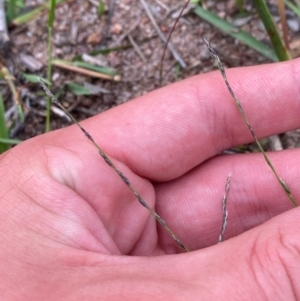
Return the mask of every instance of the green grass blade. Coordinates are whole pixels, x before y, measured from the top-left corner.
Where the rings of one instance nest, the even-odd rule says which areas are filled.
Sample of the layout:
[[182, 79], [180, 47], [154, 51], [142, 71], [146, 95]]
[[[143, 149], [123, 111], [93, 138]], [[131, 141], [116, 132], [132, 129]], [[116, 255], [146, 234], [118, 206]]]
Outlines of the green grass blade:
[[294, 13], [299, 17], [300, 17], [300, 7], [297, 6], [292, 3], [291, 1], [285, 0], [286, 5], [292, 10], [293, 10]]
[[73, 65], [84, 68], [99, 72], [100, 73], [101, 73], [113, 76], [117, 75], [118, 73], [115, 69], [107, 67], [103, 67], [92, 65], [92, 64], [80, 61], [76, 61], [72, 62]]
[[45, 8], [44, 6], [40, 6], [29, 12], [15, 17], [12, 21], [11, 23], [16, 26], [18, 26], [28, 22], [32, 20], [38, 16]]
[[[45, 10], [49, 9], [48, 5], [46, 4], [41, 4], [43, 5], [39, 6], [28, 12], [17, 16], [12, 20], [12, 24], [16, 26], [26, 23], [32, 20], [38, 16], [39, 14]], [[57, 5], [67, 0], [57, 0], [56, 2], [56, 6]]]
[[16, 0], [10, 0], [7, 5], [7, 10], [6, 15], [8, 23], [9, 24], [10, 24], [16, 15]]
[[38, 76], [34, 74], [22, 73], [23, 76], [25, 80], [31, 83], [39, 83], [39, 79], [40, 79], [45, 83], [48, 85], [51, 85], [51, 82], [48, 82], [47, 79], [46, 79], [42, 77], [38, 77]]
[[[48, 18], [48, 47], [47, 51], [48, 53], [47, 74], [47, 81], [51, 83], [52, 69], [52, 35], [53, 25], [55, 17], [55, 14], [56, 0], [49, 0], [49, 6], [50, 8]], [[51, 101], [50, 97], [47, 98], [46, 115], [46, 122], [45, 126], [46, 132], [50, 131], [50, 123], [51, 105]], [[49, 84], [48, 87], [50, 87]]]
[[[0, 92], [0, 139], [8, 139], [9, 135], [8, 133], [8, 129], [6, 125], [5, 116], [5, 111], [2, 96]], [[9, 149], [9, 145], [6, 143], [0, 141], [0, 153], [2, 153]]]
[[207, 10], [206, 10], [199, 6], [194, 9], [194, 13], [217, 28], [226, 33], [237, 39], [246, 45], [265, 56], [273, 61], [278, 61], [276, 54], [273, 49], [269, 48], [268, 46], [254, 38], [253, 36], [246, 32], [241, 30], [227, 21], [219, 17], [215, 14]]
[[271, 42], [274, 48], [274, 50], [279, 60], [282, 61], [290, 60], [291, 58], [290, 54], [289, 53], [282, 42], [280, 35], [277, 29], [270, 13], [264, 0], [253, 0], [256, 10], [260, 17], [269, 36]]
[[54, 18], [55, 20], [55, 14], [56, 0], [49, 0], [49, 5], [50, 9], [48, 17], [48, 27], [53, 28]]
[[105, 4], [104, 2], [100, 1], [98, 5], [97, 12], [98, 10], [98, 15], [100, 16], [104, 15], [106, 9]]
[[75, 83], [70, 82], [66, 84], [68, 85], [67, 86], [70, 91], [71, 92], [76, 95], [78, 96], [83, 95], [91, 95], [91, 94], [90, 90], [85, 87], [81, 85], [79, 85]]
[[0, 143], [5, 144], [11, 144], [9, 145], [18, 144], [22, 142], [23, 141], [15, 139], [3, 138], [0, 137]]

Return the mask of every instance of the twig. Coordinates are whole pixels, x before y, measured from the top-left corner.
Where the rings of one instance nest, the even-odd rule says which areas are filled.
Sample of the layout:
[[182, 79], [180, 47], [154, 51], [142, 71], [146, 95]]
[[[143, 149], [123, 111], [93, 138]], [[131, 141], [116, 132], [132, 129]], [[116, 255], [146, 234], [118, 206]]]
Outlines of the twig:
[[144, 63], [146, 63], [146, 59], [144, 55], [137, 44], [134, 40], [132, 36], [130, 35], [132, 34], [128, 34], [128, 38], [130, 42], [134, 48], [137, 53], [140, 57]]
[[150, 213], [160, 224], [172, 237], [177, 244], [183, 249], [188, 252], [189, 250], [175, 234], [168, 226], [166, 222], [153, 210], [133, 187], [130, 182], [128, 178], [117, 168], [111, 160], [94, 140], [92, 137], [81, 125], [55, 97], [49, 90], [45, 85], [43, 81], [39, 78], [40, 83], [46, 94], [51, 98], [52, 102], [65, 112], [80, 129], [84, 134], [92, 143], [97, 149], [100, 155], [104, 160], [118, 175], [121, 179], [129, 188], [133, 193], [141, 205], [145, 207]]
[[177, 24], [186, 7], [187, 7], [190, 1], [191, 0], [188, 0], [180, 12], [179, 16], [177, 18], [174, 23], [172, 28], [169, 34], [164, 48], [163, 53], [160, 64], [160, 71], [159, 75], [160, 83], [160, 87], [162, 84], [162, 79], [163, 65], [166, 49], [169, 44], [170, 39], [173, 32], [174, 31]]
[[231, 176], [231, 174], [230, 173], [227, 179], [225, 187], [225, 191], [224, 196], [222, 202], [222, 212], [223, 216], [222, 223], [221, 232], [219, 237], [218, 242], [219, 243], [223, 242], [225, 232], [227, 225], [228, 218], [227, 203], [227, 198], [230, 186]]
[[237, 107], [242, 117], [253, 137], [258, 147], [262, 153], [267, 163], [276, 177], [278, 181], [293, 204], [297, 208], [298, 204], [291, 193], [290, 189], [288, 187], [285, 183], [278, 175], [273, 165], [266, 154], [261, 145], [251, 125], [247, 119], [243, 109], [240, 102], [236, 96], [235, 95], [227, 79], [226, 73], [222, 63], [221, 62], [219, 57], [208, 41], [204, 38], [204, 42], [205, 42], [212, 57], [215, 60], [224, 80], [228, 90], [234, 100]]
[[179, 54], [175, 49], [173, 45], [169, 42], [169, 43], [157, 24], [145, 0], [140, 0], [141, 4], [142, 4], [145, 11], [148, 17], [152, 23], [156, 30], [159, 36], [167, 46], [170, 51], [175, 59], [180, 65], [182, 68], [186, 68], [186, 64]]
[[157, 4], [158, 3], [164, 10], [166, 10], [168, 14], [170, 10], [167, 5], [163, 3], [163, 2], [159, 0], [155, 0]]

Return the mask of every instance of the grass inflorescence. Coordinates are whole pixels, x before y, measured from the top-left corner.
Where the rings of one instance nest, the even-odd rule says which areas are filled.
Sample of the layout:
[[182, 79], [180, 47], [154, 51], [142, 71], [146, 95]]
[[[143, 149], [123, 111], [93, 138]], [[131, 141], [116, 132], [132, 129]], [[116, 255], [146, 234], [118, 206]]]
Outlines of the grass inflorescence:
[[261, 145], [253, 128], [247, 118], [241, 104], [239, 100], [235, 95], [228, 81], [225, 70], [221, 61], [218, 55], [214, 49], [208, 41], [204, 38], [204, 40], [212, 57], [216, 63], [218, 68], [220, 71], [225, 82], [226, 86], [234, 101], [242, 117], [253, 137], [259, 149], [262, 153], [267, 163], [271, 169], [280, 184], [291, 201], [296, 208], [298, 205], [286, 183], [280, 178], [272, 163], [264, 150]]
[[222, 213], [223, 217], [222, 221], [221, 232], [219, 236], [218, 243], [219, 243], [223, 242], [224, 238], [224, 236], [228, 221], [227, 201], [228, 194], [230, 186], [231, 176], [231, 174], [229, 174], [229, 175], [226, 182], [224, 196], [222, 202]]

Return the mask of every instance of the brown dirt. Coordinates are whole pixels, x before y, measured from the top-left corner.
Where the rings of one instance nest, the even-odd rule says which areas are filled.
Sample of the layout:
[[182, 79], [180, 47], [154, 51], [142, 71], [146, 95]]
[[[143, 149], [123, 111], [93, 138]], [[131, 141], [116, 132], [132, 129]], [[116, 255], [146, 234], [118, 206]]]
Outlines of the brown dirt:
[[[116, 0], [112, 16], [111, 23], [107, 37], [105, 33], [109, 17], [108, 11], [100, 18], [97, 12], [97, 0], [81, 1], [71, 0], [57, 8], [53, 33], [53, 56], [62, 59], [71, 59], [75, 56], [90, 52], [98, 48], [101, 43], [103, 48], [123, 47], [123, 49], [111, 52], [106, 56], [98, 56], [106, 65], [117, 69], [121, 77], [121, 82], [116, 82], [92, 78], [69, 71], [54, 67], [52, 92], [56, 93], [68, 82], [82, 83], [86, 82], [105, 89], [110, 92], [89, 96], [75, 96], [69, 92], [63, 93], [63, 103], [70, 108], [75, 116], [81, 120], [96, 114], [155, 89], [159, 87], [159, 68], [164, 46], [140, 1], [136, 0]], [[197, 74], [215, 69], [201, 37], [206, 36], [218, 50], [226, 67], [254, 65], [270, 62], [266, 58], [205, 22], [198, 17], [191, 10], [180, 19], [170, 40], [188, 67], [182, 70], [168, 50], [164, 60], [163, 85]], [[18, 67], [12, 71], [17, 79], [16, 84], [18, 88], [22, 87], [22, 81], [19, 75], [21, 71], [46, 77], [47, 51], [47, 14], [44, 13], [30, 23], [10, 29], [10, 36], [13, 42], [12, 56]], [[14, 129], [14, 137], [26, 139], [44, 132], [45, 112], [42, 94], [36, 97], [31, 97], [29, 93], [37, 94], [42, 89], [37, 85], [30, 85], [23, 92], [23, 101], [27, 104], [28, 112], [25, 123]], [[175, 22], [175, 16], [186, 1], [170, 0], [146, 0], [150, 10], [162, 32], [167, 36]], [[207, 7], [215, 12], [220, 16], [232, 21], [238, 13], [234, 0], [228, 1], [205, 1]], [[242, 28], [250, 32], [259, 39], [268, 44], [268, 38], [256, 14], [251, 12], [251, 18]], [[38, 70], [31, 70], [20, 61], [20, 54], [26, 54], [32, 56], [38, 68], [39, 62], [42, 68]], [[53, 113], [51, 125], [52, 129], [63, 127], [71, 123], [64, 118]], [[283, 136], [284, 147], [291, 147], [299, 144], [298, 133], [290, 138]], [[9, 109], [13, 104], [8, 88], [4, 86], [5, 107]], [[290, 31], [291, 44], [296, 48], [299, 44], [299, 33]], [[26, 0], [27, 6], [39, 4], [43, 1], [32, 1]], [[137, 44], [142, 55], [133, 47], [132, 40]], [[251, 1], [247, 1], [247, 10], [252, 11]], [[103, 0], [108, 9], [111, 1]]]

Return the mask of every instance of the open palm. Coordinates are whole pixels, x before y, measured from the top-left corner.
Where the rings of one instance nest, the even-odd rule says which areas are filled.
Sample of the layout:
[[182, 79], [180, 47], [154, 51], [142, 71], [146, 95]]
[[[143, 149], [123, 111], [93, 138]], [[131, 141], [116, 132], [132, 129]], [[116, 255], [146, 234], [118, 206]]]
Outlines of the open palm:
[[[241, 293], [245, 300], [259, 300], [264, 296], [271, 297], [283, 291], [287, 299], [300, 297], [300, 287], [294, 283], [299, 276], [299, 222], [300, 213], [298, 209], [281, 214], [293, 207], [260, 154], [218, 155], [221, 151], [232, 146], [250, 142], [252, 138], [241, 118], [218, 72], [198, 76], [156, 91], [81, 123], [130, 181], [132, 185], [168, 224], [177, 236], [194, 252], [181, 254], [180, 249], [136, 198], [77, 128], [73, 126], [26, 141], [0, 157], [1, 174], [0, 197], [0, 233], [2, 244], [0, 251], [0, 273], [1, 277], [0, 290], [5, 292], [4, 300], [108, 300], [112, 298], [126, 300], [180, 300], [189, 297], [202, 296], [203, 300], [225, 296], [230, 300], [238, 300]], [[299, 59], [289, 63], [229, 70], [228, 77], [259, 137], [287, 131], [299, 127], [299, 87], [296, 81], [299, 76]], [[269, 154], [279, 174], [289, 186], [296, 199], [300, 200], [299, 171], [299, 150]], [[220, 206], [228, 173], [232, 173], [232, 182], [228, 200], [229, 224], [225, 237], [230, 240], [216, 246], [221, 227], [222, 212]], [[287, 266], [293, 263], [297, 268], [289, 270]], [[240, 277], [248, 283], [242, 287]], [[274, 287], [279, 282], [283, 285]]]

